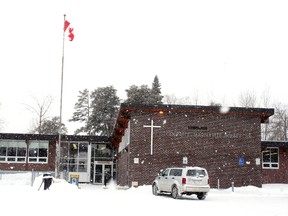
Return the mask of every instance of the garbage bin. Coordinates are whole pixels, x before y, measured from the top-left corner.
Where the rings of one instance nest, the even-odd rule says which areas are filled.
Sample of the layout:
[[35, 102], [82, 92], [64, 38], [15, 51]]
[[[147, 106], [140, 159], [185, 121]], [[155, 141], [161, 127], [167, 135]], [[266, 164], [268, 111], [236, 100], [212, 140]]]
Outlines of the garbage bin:
[[47, 173], [43, 174], [44, 189], [45, 190], [49, 189], [52, 183], [52, 181], [53, 177], [52, 177], [51, 173]]

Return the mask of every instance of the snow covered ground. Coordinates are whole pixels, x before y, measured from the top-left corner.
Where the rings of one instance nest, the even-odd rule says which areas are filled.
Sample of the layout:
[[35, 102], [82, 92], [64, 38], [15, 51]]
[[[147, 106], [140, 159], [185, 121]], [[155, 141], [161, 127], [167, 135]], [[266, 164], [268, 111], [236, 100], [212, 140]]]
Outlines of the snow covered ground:
[[80, 189], [75, 185], [70, 184], [64, 180], [56, 179], [49, 190], [43, 190], [43, 186], [38, 190], [42, 181], [41, 177], [36, 178], [32, 187], [29, 181], [31, 177], [19, 174], [11, 174], [9, 175], [1, 175], [0, 182], [0, 215], [37, 215], [41, 216], [52, 215], [78, 216], [83, 215], [96, 215], [100, 214], [109, 215], [126, 215], [124, 216], [147, 215], [198, 215], [245, 216], [249, 215], [274, 216], [288, 216], [288, 184], [271, 184], [263, 185], [263, 189], [252, 186], [235, 188], [233, 193], [231, 188], [223, 190], [212, 189], [205, 200], [198, 200], [195, 196], [185, 197], [175, 200], [166, 195], [158, 196], [153, 196], [150, 185], [127, 189], [118, 189], [113, 181], [106, 189], [101, 186], [86, 184], [79, 184]]

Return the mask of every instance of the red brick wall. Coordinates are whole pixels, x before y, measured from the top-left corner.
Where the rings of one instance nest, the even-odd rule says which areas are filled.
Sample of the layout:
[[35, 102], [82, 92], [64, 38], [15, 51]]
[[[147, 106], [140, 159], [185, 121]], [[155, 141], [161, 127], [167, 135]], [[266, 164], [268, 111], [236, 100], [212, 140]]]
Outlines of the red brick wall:
[[7, 170], [11, 171], [15, 170], [20, 171], [33, 171], [31, 170], [38, 171], [51, 171], [51, 172], [55, 170], [55, 156], [56, 152], [55, 141], [50, 141], [49, 144], [48, 163], [28, 163], [28, 160], [26, 160], [26, 163], [0, 163], [0, 170]]
[[263, 182], [264, 184], [271, 183], [288, 183], [288, 148], [280, 147], [279, 150], [279, 169], [263, 169], [262, 172], [263, 178]]
[[129, 162], [128, 164], [129, 158], [129, 153], [126, 151], [118, 155], [117, 164], [117, 172], [116, 170], [117, 176], [117, 185], [124, 186], [130, 185], [129, 184], [129, 180], [128, 176], [129, 170]]
[[[130, 163], [126, 167], [129, 167], [128, 185], [131, 186], [131, 181], [137, 181], [139, 185], [151, 184], [160, 169], [170, 166], [202, 166], [207, 168], [209, 174], [212, 187], [217, 187], [218, 178], [222, 189], [230, 187], [233, 180], [235, 186], [252, 185], [261, 187], [261, 166], [255, 164], [255, 158], [261, 158], [260, 118], [255, 117], [214, 114], [201, 114], [200, 113], [171, 113], [162, 115], [149, 113], [132, 113], [130, 120], [131, 133], [130, 134], [129, 158], [121, 156], [118, 162], [120, 164]], [[143, 125], [150, 125], [153, 118], [154, 125], [161, 126], [161, 128], [154, 128], [154, 154], [150, 156], [150, 128], [144, 128]], [[250, 163], [243, 166], [239, 166], [239, 160], [240, 156]], [[182, 165], [183, 157], [188, 157], [188, 165]], [[121, 165], [122, 169], [118, 169], [118, 174], [124, 171], [126, 166]], [[134, 163], [134, 158], [138, 158], [140, 163]], [[119, 183], [123, 184], [125, 182], [120, 179]]]

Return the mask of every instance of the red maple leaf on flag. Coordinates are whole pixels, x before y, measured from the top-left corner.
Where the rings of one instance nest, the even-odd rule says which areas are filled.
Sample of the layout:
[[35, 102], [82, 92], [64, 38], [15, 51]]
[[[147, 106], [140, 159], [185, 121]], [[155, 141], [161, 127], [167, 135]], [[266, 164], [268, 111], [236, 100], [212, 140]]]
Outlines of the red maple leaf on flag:
[[70, 41], [73, 41], [74, 37], [74, 33], [73, 32], [74, 29], [73, 28], [69, 28], [69, 33], [68, 37], [70, 38]]

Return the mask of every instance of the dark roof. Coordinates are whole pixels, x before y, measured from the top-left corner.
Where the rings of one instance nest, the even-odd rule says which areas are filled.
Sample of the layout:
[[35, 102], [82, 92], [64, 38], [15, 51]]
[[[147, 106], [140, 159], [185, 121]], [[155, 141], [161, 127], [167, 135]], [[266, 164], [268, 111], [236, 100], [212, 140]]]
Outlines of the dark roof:
[[[50, 140], [48, 141], [55, 140], [59, 140], [59, 135], [55, 135], [35, 134], [28, 134], [10, 133], [0, 133], [0, 139], [4, 139], [23, 140]], [[100, 142], [110, 142], [110, 138], [105, 136], [98, 136], [78, 135], [61, 135], [61, 140], [64, 141], [64, 140], [69, 141], [81, 141]]]
[[286, 141], [261, 141], [261, 146], [264, 147], [288, 147], [288, 142]]
[[256, 108], [234, 107], [228, 107], [228, 108], [217, 106], [206, 106], [184, 105], [176, 105], [158, 104], [154, 105], [138, 104], [132, 104], [122, 103], [120, 107], [120, 114], [123, 114], [125, 117], [125, 113], [128, 113], [132, 111], [153, 112], [157, 112], [161, 111], [166, 112], [182, 112], [205, 113], [212, 113], [242, 115], [258, 116], [261, 118], [261, 122], [264, 123], [268, 118], [274, 114], [274, 109], [272, 108]]

